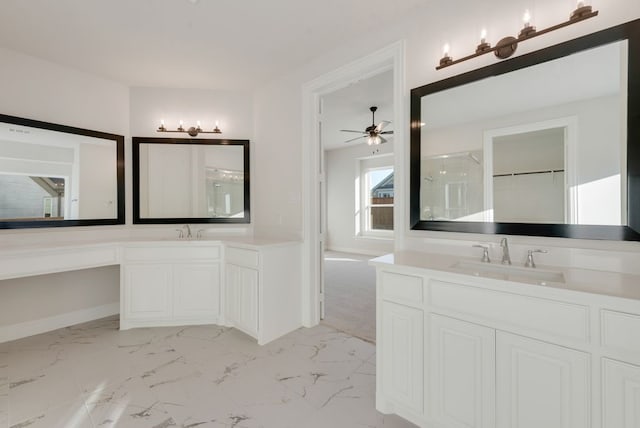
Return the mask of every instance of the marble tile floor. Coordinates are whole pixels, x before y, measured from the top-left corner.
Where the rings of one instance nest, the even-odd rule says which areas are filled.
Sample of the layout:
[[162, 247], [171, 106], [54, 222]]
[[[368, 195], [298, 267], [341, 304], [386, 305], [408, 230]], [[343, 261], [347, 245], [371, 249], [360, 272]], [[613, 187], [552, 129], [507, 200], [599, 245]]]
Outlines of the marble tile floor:
[[111, 317], [7, 343], [0, 344], [0, 428], [77, 428], [144, 427], [154, 428], [263, 427], [286, 428], [414, 427], [396, 416], [382, 415], [375, 410], [375, 348], [372, 344], [323, 325], [308, 329], [300, 329], [265, 346], [259, 346], [253, 339], [234, 329], [212, 326], [148, 328], [119, 331], [117, 317]]
[[324, 267], [325, 289], [325, 316], [323, 320], [323, 324], [333, 327], [348, 334], [370, 342], [375, 343], [376, 325], [376, 285], [375, 268], [367, 263], [374, 256], [329, 251], [325, 251]]

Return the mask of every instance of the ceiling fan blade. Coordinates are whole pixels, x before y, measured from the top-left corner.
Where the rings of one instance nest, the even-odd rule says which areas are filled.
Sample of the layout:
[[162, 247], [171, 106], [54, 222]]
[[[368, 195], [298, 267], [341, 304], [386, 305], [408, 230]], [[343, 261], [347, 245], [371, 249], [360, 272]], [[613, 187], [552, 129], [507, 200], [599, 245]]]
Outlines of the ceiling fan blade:
[[388, 140], [384, 138], [379, 136], [380, 140], [380, 144], [386, 143]]
[[379, 123], [376, 128], [375, 127], [376, 132], [380, 133], [385, 126], [391, 123], [390, 121], [383, 121]]
[[364, 134], [364, 132], [363, 131], [349, 130], [338, 130], [341, 132], [346, 132], [359, 133]]
[[367, 137], [365, 136], [360, 136], [358, 137], [344, 141], [346, 143], [347, 143], [360, 139]]
[[378, 134], [394, 134], [394, 131], [383, 131], [385, 132], [381, 132]]

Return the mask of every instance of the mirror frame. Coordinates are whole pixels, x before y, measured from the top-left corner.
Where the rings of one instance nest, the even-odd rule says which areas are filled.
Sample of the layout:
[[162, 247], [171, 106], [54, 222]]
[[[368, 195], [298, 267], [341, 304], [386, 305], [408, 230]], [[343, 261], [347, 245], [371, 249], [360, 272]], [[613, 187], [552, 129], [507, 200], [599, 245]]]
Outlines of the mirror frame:
[[[209, 223], [227, 224], [232, 223], [242, 223], [246, 224], [250, 223], [250, 161], [249, 140], [225, 139], [195, 139], [160, 138], [132, 137], [133, 159], [133, 224], [178, 224]], [[190, 145], [230, 145], [243, 147], [244, 187], [244, 216], [240, 218], [218, 218], [198, 217], [176, 218], [140, 218], [140, 144], [167, 144]]]
[[116, 176], [117, 182], [116, 186], [117, 190], [117, 217], [112, 219], [85, 219], [63, 220], [0, 221], [0, 229], [46, 228], [56, 227], [92, 226], [115, 225], [125, 224], [125, 187], [124, 136], [47, 122], [0, 114], [0, 122], [41, 129], [114, 141], [116, 144]]
[[[410, 229], [450, 232], [517, 235], [607, 240], [640, 241], [640, 19], [639, 19], [520, 56], [462, 74], [412, 89], [410, 97], [411, 108], [410, 137]], [[628, 40], [627, 134], [627, 226], [556, 224], [531, 223], [431, 221], [420, 220], [421, 150], [421, 97], [490, 77], [497, 76], [600, 46], [623, 40]]]

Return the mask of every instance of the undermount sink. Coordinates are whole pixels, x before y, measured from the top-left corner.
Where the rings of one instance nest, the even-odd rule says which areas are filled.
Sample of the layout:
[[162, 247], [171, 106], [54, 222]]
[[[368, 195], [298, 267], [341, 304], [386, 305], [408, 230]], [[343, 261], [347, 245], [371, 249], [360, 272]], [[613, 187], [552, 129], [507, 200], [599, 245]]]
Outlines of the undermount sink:
[[557, 283], [565, 283], [564, 275], [560, 272], [540, 270], [538, 269], [495, 264], [466, 261], [458, 261], [450, 267], [453, 269], [471, 275], [523, 282], [533, 282], [540, 285], [547, 285], [548, 282]]

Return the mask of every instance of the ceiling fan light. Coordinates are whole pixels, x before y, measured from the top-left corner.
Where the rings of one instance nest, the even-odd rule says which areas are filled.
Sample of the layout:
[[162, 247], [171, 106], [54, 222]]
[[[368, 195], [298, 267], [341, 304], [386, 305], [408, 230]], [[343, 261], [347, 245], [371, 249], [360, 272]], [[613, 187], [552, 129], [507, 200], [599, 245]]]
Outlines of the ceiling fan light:
[[370, 137], [367, 138], [367, 144], [370, 146], [374, 144], [378, 144], [375, 141], [375, 137], [370, 136]]

